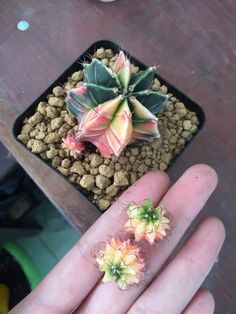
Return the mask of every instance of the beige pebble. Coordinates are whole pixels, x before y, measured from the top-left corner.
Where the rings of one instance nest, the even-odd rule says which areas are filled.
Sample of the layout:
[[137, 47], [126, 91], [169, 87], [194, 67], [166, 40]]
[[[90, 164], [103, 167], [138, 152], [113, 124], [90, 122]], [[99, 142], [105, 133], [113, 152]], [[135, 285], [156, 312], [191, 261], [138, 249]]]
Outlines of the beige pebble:
[[104, 58], [100, 61], [106, 66], [108, 66], [109, 62], [109, 59], [108, 58]]
[[161, 159], [165, 164], [169, 164], [172, 158], [172, 154], [170, 153], [164, 153], [161, 155]]
[[33, 140], [32, 138], [31, 150], [33, 153], [37, 153], [37, 154], [41, 153], [47, 149], [47, 147], [42, 141], [38, 140]]
[[73, 173], [76, 173], [81, 176], [83, 176], [85, 174], [85, 170], [81, 162], [82, 161], [75, 161], [72, 166], [70, 170], [72, 174]]
[[138, 67], [133, 64], [131, 64], [130, 69], [132, 74], [137, 73], [139, 71], [139, 67]]
[[109, 165], [110, 163], [110, 159], [108, 158], [104, 158], [103, 162], [105, 165]]
[[192, 125], [191, 130], [190, 129], [191, 133], [196, 133], [198, 129], [196, 125]]
[[185, 117], [187, 113], [187, 109], [185, 108], [179, 108], [181, 109], [177, 109], [176, 112], [181, 118]]
[[61, 107], [59, 108], [63, 107], [64, 103], [65, 102], [61, 99], [57, 97], [53, 97], [55, 96], [51, 97], [50, 97], [48, 101], [48, 104], [49, 102], [50, 106], [55, 107]]
[[98, 168], [90, 168], [90, 170], [89, 171], [91, 175], [95, 176], [99, 173]]
[[77, 82], [82, 80], [84, 76], [83, 71], [81, 70], [78, 71], [73, 73], [71, 77], [73, 80], [77, 81]]
[[65, 123], [59, 128], [58, 133], [59, 135], [63, 137], [67, 137], [66, 136], [68, 132], [71, 128], [71, 126], [70, 126], [66, 123]]
[[60, 172], [60, 173], [67, 177], [69, 173], [69, 170], [60, 166], [56, 169]]
[[93, 193], [97, 195], [100, 195], [102, 192], [103, 191], [95, 186], [92, 190]]
[[31, 124], [27, 123], [22, 127], [21, 133], [24, 134], [28, 134], [33, 130], [33, 126]]
[[87, 174], [83, 175], [83, 176], [79, 183], [82, 187], [89, 191], [91, 191], [93, 188], [95, 184], [95, 181], [93, 176], [88, 174]]
[[99, 168], [99, 172], [100, 174], [110, 178], [111, 177], [114, 175], [114, 169], [109, 166], [105, 165], [100, 165]]
[[130, 151], [131, 155], [136, 156], [139, 154], [139, 149], [135, 147], [131, 148]]
[[155, 150], [159, 150], [161, 146], [162, 142], [162, 139], [158, 139], [158, 140], [153, 141], [152, 146], [154, 149]]
[[83, 162], [83, 165], [86, 171], [90, 171], [91, 167], [90, 164], [86, 163], [88, 162]]
[[117, 171], [121, 170], [122, 167], [120, 163], [116, 162], [114, 166], [115, 170]]
[[167, 107], [168, 111], [173, 111], [174, 110], [174, 106], [172, 102], [168, 101], [168, 103]]
[[37, 111], [34, 115], [29, 118], [28, 123], [32, 125], [33, 126], [34, 126], [39, 123], [43, 120], [43, 115], [38, 112]]
[[99, 199], [98, 202], [98, 206], [101, 211], [104, 211], [108, 209], [108, 208], [111, 204], [109, 200], [103, 199]]
[[46, 159], [47, 159], [45, 151], [39, 154], [41, 158], [45, 160]]
[[143, 164], [140, 164], [137, 170], [139, 172], [142, 174], [146, 173], [148, 170], [148, 169], [147, 165]]
[[189, 131], [191, 129], [192, 125], [191, 121], [189, 120], [184, 120], [183, 122], [183, 126], [184, 130]]
[[64, 121], [62, 117], [56, 117], [58, 118], [53, 118], [55, 119], [51, 120], [51, 130], [54, 131], [57, 129], [59, 129], [62, 125]]
[[46, 103], [44, 102], [40, 102], [38, 105], [37, 110], [40, 114], [45, 115], [46, 115]]
[[183, 131], [182, 133], [182, 137], [185, 139], [190, 139], [191, 135], [192, 134], [188, 131]]
[[135, 162], [136, 158], [135, 156], [130, 156], [129, 159], [130, 163], [133, 164]]
[[60, 138], [57, 132], [53, 132], [49, 134], [45, 137], [44, 141], [49, 144], [53, 144], [59, 141], [60, 139]]
[[135, 172], [137, 172], [137, 170], [140, 164], [140, 161], [136, 161], [132, 166], [132, 170]]
[[97, 58], [100, 58], [101, 59], [106, 57], [105, 50], [103, 47], [98, 49], [97, 48], [96, 54]]
[[49, 118], [53, 119], [57, 117], [58, 115], [58, 110], [57, 112], [56, 108], [48, 106], [46, 109], [46, 114]]
[[157, 91], [161, 90], [160, 89], [160, 83], [157, 79], [155, 83], [155, 80], [152, 86], [151, 85], [152, 90]]
[[175, 105], [176, 108], [179, 109], [185, 109], [185, 105], [181, 102], [177, 102]]
[[125, 169], [128, 173], [132, 168], [132, 167], [130, 163], [126, 163], [125, 165]]
[[105, 49], [105, 53], [106, 57], [110, 59], [111, 58], [115, 55], [114, 54], [112, 50], [110, 49]]
[[121, 170], [114, 173], [114, 185], [117, 186], [125, 186], [129, 185], [129, 182], [127, 172], [123, 170]]
[[40, 130], [37, 135], [36, 134], [35, 139], [41, 140], [45, 138], [46, 134], [44, 132], [40, 132]]
[[109, 186], [110, 184], [111, 186], [111, 183], [110, 179], [104, 176], [99, 174], [99, 175], [96, 176], [96, 186], [101, 189], [103, 189]]
[[109, 60], [115, 62], [117, 60], [118, 56], [118, 54], [116, 54]]
[[59, 149], [58, 151], [58, 155], [62, 158], [64, 159], [65, 158], [69, 157], [70, 153], [69, 154], [69, 150], [65, 149]]
[[162, 129], [161, 127], [161, 135], [163, 138], [167, 138], [167, 139], [171, 137], [171, 133], [169, 129], [167, 127], [163, 127]]
[[151, 159], [146, 158], [144, 161], [145, 163], [148, 167], [151, 166], [151, 162], [152, 164]]
[[133, 172], [130, 173], [130, 178], [131, 184], [133, 184], [137, 181], [138, 177], [137, 178], [137, 173]]
[[167, 169], [167, 165], [163, 162], [161, 162], [159, 166], [159, 168], [161, 171], [165, 171]]
[[119, 190], [119, 188], [117, 186], [111, 185], [107, 187], [106, 190], [106, 194], [108, 194], [110, 196], [116, 196]]
[[160, 92], [163, 92], [161, 93], [167, 94], [168, 91], [167, 86], [163, 85], [160, 87]]
[[171, 136], [170, 140], [169, 138], [170, 143], [174, 144], [177, 143], [177, 137], [175, 136]]
[[91, 163], [91, 167], [95, 167], [94, 168], [99, 166], [99, 165], [103, 163], [103, 158], [100, 156], [96, 154], [93, 154], [92, 157], [90, 165]]
[[27, 134], [21, 133], [23, 134], [19, 134], [17, 137], [18, 140], [25, 144], [27, 144], [29, 142], [30, 138], [28, 134]]
[[67, 90], [71, 90], [70, 89], [74, 88], [74, 86], [72, 82], [67, 82], [64, 84], [64, 88]]
[[35, 138], [36, 134], [37, 136], [39, 132], [38, 129], [35, 129], [30, 132], [30, 136], [31, 138]]
[[114, 65], [114, 63], [115, 62], [111, 61], [109, 63], [109, 68], [111, 68], [112, 69]]
[[72, 115], [68, 114], [67, 113], [64, 117], [65, 122], [69, 125], [72, 126], [74, 126], [76, 123], [75, 119]]
[[53, 88], [53, 93], [56, 97], [60, 97], [65, 95], [64, 89], [60, 86], [57, 86]]
[[71, 163], [71, 161], [67, 158], [65, 159], [63, 159], [61, 163], [61, 166], [64, 168], [68, 169], [70, 167]]
[[[48, 151], [47, 150], [46, 155], [48, 159], [52, 159], [58, 155], [58, 149], [57, 149], [52, 145]], [[57, 168], [59, 166], [58, 164]]]
[[53, 158], [51, 163], [53, 168], [56, 168], [60, 166], [61, 162], [61, 158], [58, 156], [57, 156]]
[[71, 183], [76, 183], [77, 177], [77, 175], [75, 174], [73, 174], [69, 176], [68, 179]]

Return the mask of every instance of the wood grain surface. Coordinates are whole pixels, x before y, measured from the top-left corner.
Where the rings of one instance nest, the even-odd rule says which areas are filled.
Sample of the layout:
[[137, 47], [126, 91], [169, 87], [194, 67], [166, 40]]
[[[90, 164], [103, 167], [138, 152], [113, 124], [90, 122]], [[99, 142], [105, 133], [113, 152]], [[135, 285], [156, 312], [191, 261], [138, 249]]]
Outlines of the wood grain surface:
[[[214, 215], [222, 219], [226, 228], [227, 238], [222, 252], [205, 284], [216, 295], [216, 314], [236, 314], [236, 268], [236, 213], [235, 209], [236, 197], [236, 45], [236, 2], [232, 0], [219, 1], [215, 0], [147, 0], [143, 1], [133, 0], [118, 0], [112, 3], [105, 4], [90, 0], [40, 0], [0, 0], [0, 139], [39, 186], [73, 226], [84, 232], [100, 215], [95, 208], [90, 208], [86, 200], [78, 203], [78, 192], [62, 178], [19, 145], [12, 136], [12, 126], [17, 115], [22, 112], [93, 42], [102, 39], [109, 39], [119, 44], [147, 65], [160, 64], [159, 73], [203, 107], [207, 120], [204, 128], [170, 170], [169, 174], [173, 181], [190, 165], [201, 162], [208, 163], [216, 169], [219, 175], [219, 186], [196, 222], [203, 217]], [[17, 29], [17, 23], [22, 20], [28, 21], [31, 27], [23, 33]]]

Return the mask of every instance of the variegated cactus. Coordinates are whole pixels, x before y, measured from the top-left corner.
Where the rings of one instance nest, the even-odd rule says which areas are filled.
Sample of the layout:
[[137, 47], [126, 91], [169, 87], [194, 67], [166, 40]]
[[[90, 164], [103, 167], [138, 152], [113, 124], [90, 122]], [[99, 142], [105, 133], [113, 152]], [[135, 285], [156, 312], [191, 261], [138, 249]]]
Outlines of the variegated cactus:
[[156, 240], [163, 240], [167, 233], [170, 228], [170, 221], [168, 217], [167, 218], [167, 213], [165, 208], [161, 206], [156, 206], [158, 207], [153, 206], [153, 201], [150, 199], [146, 199], [143, 203], [139, 205], [135, 204], [129, 204], [127, 213], [128, 215], [128, 220], [125, 225], [126, 230], [134, 235], [136, 241], [138, 242], [144, 239], [148, 241], [152, 246]]
[[84, 65], [84, 71], [85, 79], [82, 85], [69, 91], [67, 95], [66, 101], [68, 109], [78, 119], [78, 127], [76, 137], [76, 141], [87, 141], [93, 143], [99, 150], [103, 156], [108, 157], [113, 155], [118, 156], [127, 145], [139, 141], [151, 141], [155, 138], [159, 137], [157, 113], [166, 106], [167, 100], [167, 95], [154, 91], [150, 90], [156, 69], [155, 66], [131, 75], [131, 68], [129, 60], [121, 50], [119, 55], [112, 69], [107, 67], [97, 59], [95, 58], [89, 63]]
[[100, 250], [96, 258], [97, 263], [99, 266], [100, 271], [105, 272], [102, 281], [103, 283], [112, 282], [112, 281], [117, 283], [120, 289], [125, 290], [131, 286], [139, 283], [144, 272], [145, 268], [145, 264], [143, 259], [140, 253], [140, 248], [133, 244], [128, 240], [123, 242], [117, 238], [112, 238], [111, 241], [106, 243], [104, 250]]

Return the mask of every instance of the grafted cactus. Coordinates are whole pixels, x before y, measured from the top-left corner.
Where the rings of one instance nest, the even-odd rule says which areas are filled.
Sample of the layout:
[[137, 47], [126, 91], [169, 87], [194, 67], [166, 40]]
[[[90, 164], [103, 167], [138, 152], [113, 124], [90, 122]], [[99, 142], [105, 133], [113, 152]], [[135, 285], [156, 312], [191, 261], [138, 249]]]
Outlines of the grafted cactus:
[[99, 150], [103, 156], [108, 157], [113, 155], [119, 156], [123, 149], [129, 144], [140, 141], [151, 141], [155, 138], [159, 137], [157, 113], [166, 106], [167, 100], [167, 95], [154, 91], [150, 90], [156, 69], [155, 66], [131, 75], [131, 68], [129, 60], [121, 50], [119, 55], [112, 69], [107, 67], [97, 59], [95, 58], [89, 63], [84, 65], [84, 71], [85, 79], [82, 85], [77, 88], [70, 90], [67, 95], [66, 101], [69, 111], [78, 119], [78, 128], [76, 134], [76, 141], [87, 141], [93, 143]]

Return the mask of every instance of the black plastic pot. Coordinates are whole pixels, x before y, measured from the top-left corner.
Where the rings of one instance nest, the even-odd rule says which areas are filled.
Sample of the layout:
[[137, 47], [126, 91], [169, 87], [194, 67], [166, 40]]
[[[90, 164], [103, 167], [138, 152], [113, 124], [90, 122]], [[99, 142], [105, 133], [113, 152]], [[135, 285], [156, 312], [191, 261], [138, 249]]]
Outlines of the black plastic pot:
[[[34, 101], [32, 105], [21, 114], [16, 120], [14, 124], [13, 130], [13, 134], [16, 140], [23, 146], [27, 149], [26, 146], [17, 140], [17, 135], [19, 135], [21, 131], [23, 124], [24, 119], [29, 116], [35, 113], [36, 108], [39, 102], [47, 100], [47, 95], [51, 93], [53, 88], [56, 86], [61, 85], [67, 81], [68, 76], [70, 76], [76, 71], [82, 69], [81, 61], [82, 62], [91, 60], [90, 56], [94, 54], [94, 53], [98, 48], [103, 47], [106, 49], [112, 49], [116, 54], [121, 50], [120, 46], [110, 41], [106, 40], [100, 40], [91, 45], [62, 75], [52, 84], [48, 88], [43, 94]], [[183, 150], [189, 145], [198, 133], [203, 126], [205, 121], [205, 116], [203, 111], [201, 107], [167, 81], [160, 76], [156, 75], [160, 82], [168, 87], [168, 92], [173, 94], [179, 101], [183, 102], [188, 109], [196, 113], [199, 121], [198, 131], [185, 146]], [[132, 56], [130, 58], [131, 62], [137, 66], [142, 70], [147, 68], [147, 66]], [[50, 164], [38, 156], [42, 161], [47, 164], [52, 168]], [[130, 56], [130, 54], [122, 48], [125, 53]], [[171, 166], [173, 165], [174, 159], [171, 164]], [[67, 181], [69, 180], [64, 177]]]

